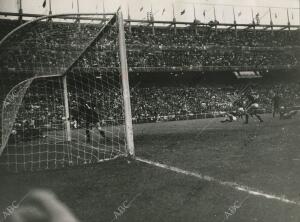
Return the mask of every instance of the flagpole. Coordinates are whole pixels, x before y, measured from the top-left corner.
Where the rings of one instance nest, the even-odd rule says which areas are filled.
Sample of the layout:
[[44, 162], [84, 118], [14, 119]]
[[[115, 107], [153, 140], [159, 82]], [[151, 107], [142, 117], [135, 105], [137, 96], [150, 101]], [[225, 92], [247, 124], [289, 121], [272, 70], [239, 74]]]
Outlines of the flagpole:
[[214, 14], [215, 28], [216, 32], [217, 30], [217, 21], [216, 16], [215, 5], [214, 7]]
[[150, 20], [153, 21], [154, 19], [153, 8], [151, 3], [151, 11]]
[[272, 15], [271, 8], [269, 8], [270, 20], [271, 29], [273, 30], [273, 26]]
[[289, 13], [289, 9], [287, 7], [287, 12], [288, 24], [289, 34], [290, 36], [290, 22]]
[[105, 11], [105, 0], [103, 0], [103, 19], [106, 20]]
[[216, 16], [215, 5], [214, 8], [214, 19], [216, 22]]
[[[79, 15], [80, 11], [79, 6], [79, 0], [77, 0], [77, 15], [78, 13], [77, 18], [78, 23], [80, 24], [80, 20]], [[79, 27], [81, 26], [79, 24]]]
[[237, 25], [236, 19], [235, 10], [234, 6], [232, 6], [233, 12], [234, 23], [235, 33], [235, 37], [237, 40], [237, 28], [236, 23]]
[[129, 33], [133, 32], [132, 31], [131, 26], [131, 20], [130, 11], [129, 4], [127, 4], [128, 16], [129, 29]]
[[236, 18], [234, 6], [232, 6], [233, 13], [234, 23], [235, 25], [236, 23]]
[[252, 20], [253, 27], [254, 33], [255, 36], [256, 34], [256, 27], [255, 23], [254, 16], [253, 8], [251, 8]]
[[173, 19], [174, 29], [174, 33], [177, 34], [176, 25], [176, 19], [175, 14], [174, 3], [172, 4], [173, 12]]
[[19, 0], [19, 21], [22, 22], [23, 11], [22, 6], [22, 0]]
[[175, 21], [176, 20], [175, 15], [174, 7], [174, 3], [172, 4], [173, 16], [173, 21]]
[[194, 12], [194, 18], [195, 30], [195, 34], [199, 33], [198, 32], [197, 27], [198, 20], [197, 22], [196, 13], [195, 4], [193, 4]]
[[153, 7], [151, 3], [150, 14], [150, 20], [152, 28], [152, 34], [155, 35], [154, 22]]
[[49, 15], [52, 15], [52, 2], [53, 1], [49, 0]]
[[287, 7], [287, 16], [288, 22], [288, 26], [290, 26], [290, 22], [289, 13], [289, 9]]

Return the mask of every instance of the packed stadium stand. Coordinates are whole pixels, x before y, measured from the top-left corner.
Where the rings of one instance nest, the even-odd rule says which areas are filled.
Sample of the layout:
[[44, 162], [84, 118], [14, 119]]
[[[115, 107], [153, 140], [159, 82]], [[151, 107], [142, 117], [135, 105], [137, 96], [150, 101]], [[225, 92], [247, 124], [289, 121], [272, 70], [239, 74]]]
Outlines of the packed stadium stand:
[[[154, 34], [152, 28], [147, 26], [137, 26], [127, 31], [126, 37], [128, 52], [128, 63], [132, 71], [147, 71], [168, 69], [172, 68], [176, 69], [193, 70], [229, 70], [233, 67], [238, 67], [238, 69], [266, 69], [275, 68], [279, 69], [283, 67], [299, 65], [297, 56], [300, 36], [299, 30], [294, 31], [280, 30], [271, 31], [261, 30], [240, 30], [236, 31], [229, 29], [218, 29], [216, 30], [212, 27], [201, 27], [196, 33], [193, 27], [178, 28], [176, 35], [172, 29], [165, 27], [156, 28]], [[41, 24], [39, 28], [41, 33], [41, 46], [50, 48], [49, 53], [55, 53], [62, 50], [62, 54], [66, 54], [71, 50], [80, 50], [81, 42], [72, 42], [72, 36], [58, 36], [58, 33], [53, 33], [54, 38], [50, 46], [43, 44], [43, 29], [46, 29], [53, 25], [61, 26], [61, 29], [73, 29], [71, 24], [49, 24]], [[101, 52], [99, 58], [103, 63], [103, 67], [115, 67], [114, 61], [116, 56], [116, 51], [108, 38], [105, 43], [99, 47]], [[98, 26], [88, 25], [82, 31], [82, 41], [86, 41], [84, 37], [97, 30]], [[17, 26], [17, 21], [9, 21], [1, 30], [2, 37], [10, 30]], [[30, 69], [30, 64], [40, 58], [32, 58], [29, 56], [27, 61], [19, 61], [26, 65], [25, 69]], [[8, 60], [7, 64], [1, 64], [1, 67], [8, 67], [12, 64]], [[47, 61], [51, 64], [56, 61]], [[3, 19], [0, 24], [5, 24]], [[65, 41], [66, 37], [71, 41]]]
[[[152, 27], [145, 24], [126, 28], [126, 39], [129, 71], [132, 78], [131, 83], [133, 122], [143, 122], [192, 118], [204, 118], [217, 116], [234, 109], [230, 97], [238, 92], [244, 82], [237, 82], [230, 84], [217, 84], [213, 81], [204, 82], [202, 77], [211, 75], [215, 72], [220, 72], [220, 75], [233, 75], [233, 71], [258, 71], [266, 75], [270, 72], [295, 73], [299, 66], [299, 60], [300, 34], [299, 30], [244, 30], [218, 29], [208, 26], [195, 28], [191, 26], [177, 28], [176, 33], [172, 27]], [[9, 73], [0, 79], [7, 88], [2, 88], [1, 99], [18, 80], [15, 76], [24, 75], [32, 71], [36, 62], [43, 63], [43, 71], [48, 68], [60, 66], [60, 60], [68, 58], [68, 53], [82, 50], [82, 43], [76, 40], [88, 41], [89, 35], [94, 33], [101, 27], [94, 25], [84, 25], [80, 31], [81, 38], [75, 38], [72, 33], [72, 29], [78, 29], [77, 25], [65, 23], [57, 23], [51, 22], [42, 22], [34, 27], [40, 34], [39, 43], [34, 37], [34, 42], [27, 41], [25, 46], [30, 48], [34, 47], [35, 54], [29, 54], [24, 60], [16, 62], [9, 59], [0, 62], [1, 66], [0, 73]], [[275, 91], [287, 100], [287, 106], [300, 105], [300, 83], [293, 81], [289, 83], [280, 81], [273, 84], [259, 81], [251, 86], [253, 91], [257, 94], [262, 107], [263, 112], [271, 112], [271, 93]], [[98, 57], [85, 55], [81, 63], [86, 72], [97, 71], [101, 77], [101, 72], [113, 72], [118, 69], [117, 58], [117, 46], [108, 34], [103, 42], [95, 46]], [[19, 114], [23, 120], [27, 113], [35, 112], [42, 113], [35, 121], [42, 125], [50, 119], [53, 124], [62, 118], [61, 114], [50, 113], [40, 102], [33, 99], [35, 93], [40, 97], [41, 92], [32, 92], [27, 94], [31, 100], [31, 106], [26, 108], [24, 112]], [[161, 85], [162, 77], [146, 86], [142, 83], [155, 72], [161, 75], [169, 75], [172, 83], [178, 81], [173, 87], [169, 84]], [[2, 19], [0, 23], [0, 36], [2, 37], [19, 25], [19, 21]], [[52, 36], [43, 35], [44, 30], [47, 30], [56, 25], [56, 30], [70, 30], [67, 37], [54, 32]], [[122, 110], [120, 105], [116, 105], [113, 116], [105, 116], [104, 119], [117, 119]], [[199, 78], [191, 84], [183, 76], [193, 71]], [[94, 92], [100, 101], [104, 101], [100, 92]], [[92, 66], [96, 63], [101, 64], [104, 68]], [[14, 38], [24, 38], [21, 33]], [[53, 101], [61, 99], [54, 96]], [[29, 124], [17, 122], [16, 125]], [[26, 47], [21, 53], [26, 53]], [[53, 60], [49, 59], [53, 53]], [[56, 55], [62, 55], [61, 59]], [[58, 110], [63, 108], [57, 106]], [[110, 31], [115, 32], [116, 28]], [[118, 95], [111, 95], [112, 98]], [[52, 102], [54, 107], [56, 102]], [[215, 75], [216, 79], [220, 78]]]

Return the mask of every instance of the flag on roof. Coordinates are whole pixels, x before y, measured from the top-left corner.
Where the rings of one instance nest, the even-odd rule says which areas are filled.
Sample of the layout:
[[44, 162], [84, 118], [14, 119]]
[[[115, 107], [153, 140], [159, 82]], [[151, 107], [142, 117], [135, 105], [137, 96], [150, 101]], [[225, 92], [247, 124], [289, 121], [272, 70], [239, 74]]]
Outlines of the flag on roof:
[[260, 16], [259, 18], [260, 14], [258, 12], [256, 15], [256, 21], [258, 25], [260, 22]]
[[183, 11], [182, 10], [180, 14], [182, 15], [185, 14], [185, 8]]
[[46, 6], [46, 0], [44, 0], [42, 7], [45, 8]]

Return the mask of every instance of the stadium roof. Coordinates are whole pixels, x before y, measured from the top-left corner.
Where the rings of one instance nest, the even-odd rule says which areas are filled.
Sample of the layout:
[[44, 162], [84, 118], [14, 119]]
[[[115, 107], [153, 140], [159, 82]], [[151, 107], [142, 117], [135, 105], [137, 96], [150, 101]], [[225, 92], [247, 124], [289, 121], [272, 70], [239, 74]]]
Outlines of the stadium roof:
[[190, 22], [195, 18], [202, 22], [207, 22], [216, 19], [222, 23], [232, 23], [235, 15], [237, 23], [242, 23], [247, 24], [251, 23], [253, 19], [259, 18], [261, 24], [270, 24], [270, 17], [275, 25], [286, 25], [288, 20], [287, 17], [288, 12], [291, 25], [299, 25], [300, 21], [299, 12], [299, 0], [237, 0], [202, 0], [198, 1], [194, 0], [142, 0], [89, 0], [88, 2], [83, 0], [65, 0], [63, 1], [57, 0], [0, 0], [0, 11], [5, 12], [18, 12], [20, 1], [22, 2], [22, 8], [24, 13], [42, 14], [44, 15], [49, 13], [50, 5], [51, 1], [52, 14], [69, 13], [73, 13], [78, 11], [78, 7], [80, 13], [111, 12], [116, 11], [119, 6], [122, 6], [125, 16], [128, 17], [128, 12], [131, 18], [140, 20], [148, 18], [152, 14], [155, 20], [166, 21], [171, 21], [175, 16], [177, 21]]

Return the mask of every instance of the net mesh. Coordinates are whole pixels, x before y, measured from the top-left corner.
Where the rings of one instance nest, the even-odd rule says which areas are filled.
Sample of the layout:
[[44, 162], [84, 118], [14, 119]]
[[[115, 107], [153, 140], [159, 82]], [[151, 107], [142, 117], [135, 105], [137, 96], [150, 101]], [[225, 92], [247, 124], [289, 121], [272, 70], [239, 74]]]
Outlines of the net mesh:
[[118, 40], [118, 32], [115, 15], [105, 21], [96, 22], [91, 18], [90, 22], [80, 24], [77, 20], [65, 22], [50, 20], [41, 21], [24, 26], [6, 40], [1, 47], [7, 51], [0, 54], [1, 59], [1, 72], [7, 75], [13, 75], [19, 82], [7, 95], [3, 103], [2, 116], [2, 141], [0, 161], [0, 166], [10, 171], [31, 171], [47, 169], [55, 169], [70, 166], [95, 163], [115, 158], [126, 154], [123, 99], [121, 88], [121, 77], [119, 69]]

